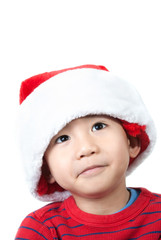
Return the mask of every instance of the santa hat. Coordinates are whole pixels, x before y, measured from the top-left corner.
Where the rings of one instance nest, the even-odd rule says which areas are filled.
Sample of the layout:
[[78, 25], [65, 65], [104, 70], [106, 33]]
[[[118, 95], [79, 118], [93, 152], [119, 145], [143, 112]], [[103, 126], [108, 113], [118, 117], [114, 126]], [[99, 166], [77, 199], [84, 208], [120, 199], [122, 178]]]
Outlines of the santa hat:
[[61, 188], [57, 183], [49, 184], [44, 176], [47, 171], [47, 167], [43, 160], [44, 154], [52, 138], [68, 123], [74, 119], [91, 114], [105, 114], [121, 120], [122, 125], [127, 133], [132, 136], [139, 138], [141, 143], [141, 152], [135, 159], [131, 159], [127, 174], [128, 174], [137, 166], [149, 155], [153, 148], [156, 139], [155, 126], [140, 96], [134, 87], [129, 83], [111, 73], [104, 66], [86, 65], [57, 71], [48, 72], [34, 76], [22, 82], [20, 92], [20, 108], [19, 121], [21, 152], [27, 180], [32, 194], [39, 199], [45, 201], [61, 201], [68, 197], [70, 193]]

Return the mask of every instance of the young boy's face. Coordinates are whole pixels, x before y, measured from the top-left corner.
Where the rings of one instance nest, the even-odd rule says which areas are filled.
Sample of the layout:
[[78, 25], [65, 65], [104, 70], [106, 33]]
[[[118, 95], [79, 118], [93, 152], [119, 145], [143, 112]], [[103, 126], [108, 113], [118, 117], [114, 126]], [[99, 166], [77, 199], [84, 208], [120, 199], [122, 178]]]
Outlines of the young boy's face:
[[129, 158], [137, 156], [140, 149], [139, 146], [131, 147], [130, 142], [124, 130], [118, 120], [105, 116], [88, 116], [74, 120], [61, 130], [52, 140], [45, 154], [45, 158], [48, 164], [52, 176], [50, 180], [50, 184], [55, 181], [65, 189], [69, 191], [75, 196], [80, 196], [86, 198], [98, 198], [107, 194], [111, 191], [120, 186], [121, 187], [125, 186], [125, 175], [129, 162]]

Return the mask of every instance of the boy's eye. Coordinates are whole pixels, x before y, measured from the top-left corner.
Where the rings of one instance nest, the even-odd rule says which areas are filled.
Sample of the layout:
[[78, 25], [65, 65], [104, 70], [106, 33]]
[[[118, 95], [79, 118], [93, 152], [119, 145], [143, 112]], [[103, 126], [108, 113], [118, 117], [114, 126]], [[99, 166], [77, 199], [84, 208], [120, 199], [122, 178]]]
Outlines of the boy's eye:
[[107, 125], [101, 122], [97, 122], [99, 123], [94, 124], [92, 128], [93, 131], [97, 131], [102, 129], [106, 127]]
[[67, 135], [63, 135], [59, 137], [58, 137], [55, 142], [57, 143], [61, 143], [66, 141], [69, 140], [69, 136]]

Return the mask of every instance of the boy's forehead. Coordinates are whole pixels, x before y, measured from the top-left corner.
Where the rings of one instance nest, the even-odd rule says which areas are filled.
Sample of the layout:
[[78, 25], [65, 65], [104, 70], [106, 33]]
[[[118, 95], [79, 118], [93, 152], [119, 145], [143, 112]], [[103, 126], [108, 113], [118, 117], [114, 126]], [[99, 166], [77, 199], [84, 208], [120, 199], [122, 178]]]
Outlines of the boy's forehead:
[[83, 120], [83, 122], [87, 122], [87, 123], [91, 121], [100, 120], [100, 121], [106, 119], [106, 120], [119, 122], [119, 120], [111, 116], [103, 114], [91, 114], [84, 116], [74, 119], [65, 125], [59, 132], [65, 129], [71, 128], [74, 125], [79, 125]]

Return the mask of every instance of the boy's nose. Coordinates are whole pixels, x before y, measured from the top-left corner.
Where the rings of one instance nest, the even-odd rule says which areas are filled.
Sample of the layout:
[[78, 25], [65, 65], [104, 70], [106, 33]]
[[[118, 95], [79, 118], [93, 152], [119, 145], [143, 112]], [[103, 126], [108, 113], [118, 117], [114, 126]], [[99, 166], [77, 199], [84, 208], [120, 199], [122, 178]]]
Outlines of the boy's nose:
[[77, 154], [77, 159], [80, 160], [85, 157], [88, 157], [92, 155], [97, 153], [98, 151], [98, 147], [95, 143], [88, 141], [87, 142], [87, 138], [86, 141], [79, 145], [78, 151]]

